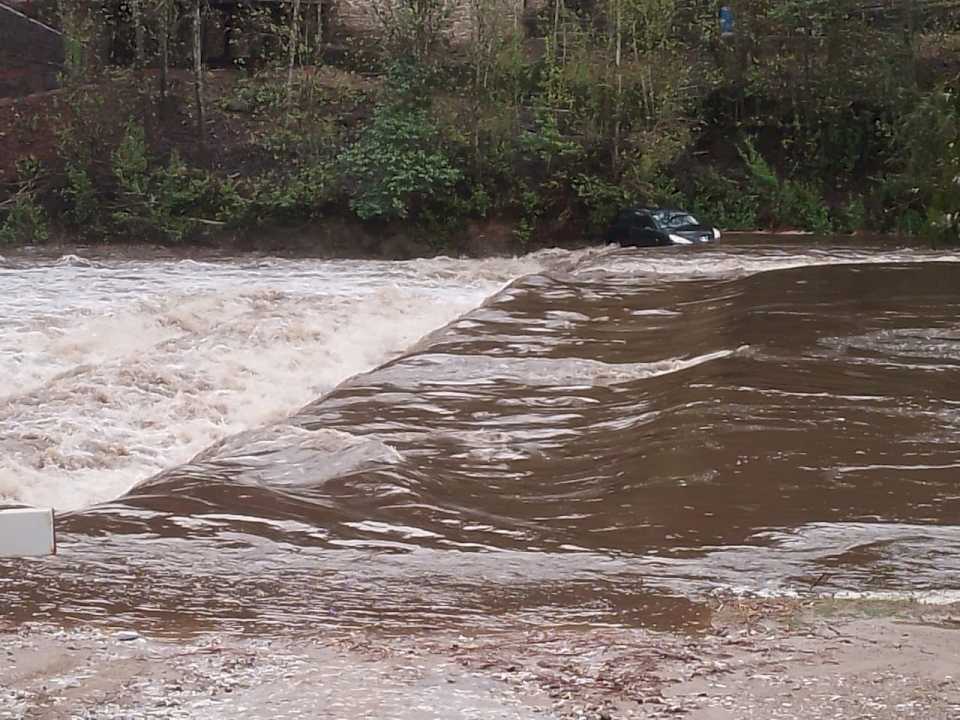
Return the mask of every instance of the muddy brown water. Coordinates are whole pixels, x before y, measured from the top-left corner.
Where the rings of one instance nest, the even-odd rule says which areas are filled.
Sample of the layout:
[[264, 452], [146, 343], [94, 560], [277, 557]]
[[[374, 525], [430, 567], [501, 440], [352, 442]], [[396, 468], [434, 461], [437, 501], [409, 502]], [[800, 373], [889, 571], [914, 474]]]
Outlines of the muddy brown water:
[[[0, 560], [0, 599], [6, 619], [120, 623], [176, 631], [217, 628], [291, 632], [364, 627], [387, 632], [548, 624], [697, 625], [713, 592], [901, 595], [955, 598], [960, 585], [960, 270], [956, 254], [915, 249], [759, 238], [694, 249], [557, 251], [500, 271], [488, 299], [420, 340], [376, 367], [344, 381], [291, 414], [225, 437], [191, 459], [144, 478], [120, 497], [67, 512], [58, 519], [60, 554], [48, 559]], [[281, 376], [270, 376], [266, 389], [297, 396]], [[452, 302], [445, 290], [411, 311]], [[18, 431], [22, 408], [5, 416], [9, 433]], [[406, 323], [403, 311], [385, 322]]]

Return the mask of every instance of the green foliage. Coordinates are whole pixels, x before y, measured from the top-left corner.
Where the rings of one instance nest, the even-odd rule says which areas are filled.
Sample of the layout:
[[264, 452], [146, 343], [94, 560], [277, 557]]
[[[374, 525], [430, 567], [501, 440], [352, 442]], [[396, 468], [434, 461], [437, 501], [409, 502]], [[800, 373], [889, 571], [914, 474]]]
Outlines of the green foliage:
[[741, 158], [745, 165], [753, 187], [760, 197], [770, 202], [776, 198], [780, 188], [780, 181], [776, 172], [765, 159], [756, 147], [754, 142], [750, 138], [746, 138], [738, 149]]
[[866, 229], [868, 225], [869, 218], [867, 209], [864, 199], [861, 195], [857, 195], [849, 199], [847, 203], [835, 211], [833, 220], [834, 228], [840, 232], [851, 233]]
[[341, 128], [330, 118], [319, 118], [297, 126], [272, 124], [252, 134], [253, 141], [261, 148], [266, 151], [277, 161], [292, 162], [297, 168], [305, 163], [312, 163], [325, 161], [334, 155], [341, 142]]
[[436, 209], [455, 205], [455, 185], [464, 175], [456, 166], [447, 146], [450, 137], [442, 133], [432, 110], [430, 87], [434, 73], [428, 68], [408, 60], [402, 60], [389, 65], [380, 102], [370, 121], [364, 126], [356, 140], [337, 155], [335, 165], [352, 211], [363, 220], [429, 219]]
[[166, 164], [151, 169], [141, 126], [130, 124], [123, 140], [113, 154], [113, 171], [118, 185], [119, 197], [112, 214], [113, 221], [126, 231], [144, 233], [167, 241], [180, 242], [196, 235], [205, 228], [221, 226], [228, 220], [242, 216], [244, 203], [233, 183], [218, 181], [209, 174], [188, 167], [175, 152]]
[[572, 179], [572, 187], [578, 199], [583, 205], [587, 211], [588, 227], [592, 232], [597, 232], [604, 228], [629, 201], [628, 195], [619, 184], [614, 184], [594, 175], [580, 174]]
[[33, 244], [45, 242], [49, 236], [46, 214], [31, 195], [25, 195], [17, 198], [7, 212], [0, 227], [0, 244]]
[[924, 235], [933, 243], [960, 244], [960, 216], [956, 210], [946, 212], [935, 208], [931, 208], [927, 218]]
[[251, 3], [242, 8], [242, 12], [234, 14], [231, 30], [231, 38], [235, 65], [242, 68], [253, 69], [280, 65], [286, 61], [290, 34], [286, 18], [279, 17], [271, 6]]
[[94, 17], [77, 7], [75, 3], [68, 0], [59, 0], [59, 13], [63, 34], [64, 56], [64, 79], [67, 84], [82, 81], [90, 72], [91, 47], [96, 31]]
[[432, 62], [447, 43], [447, 34], [455, 4], [449, 0], [374, 0], [369, 6], [377, 18], [387, 46], [393, 56], [412, 60], [419, 64], [426, 64]]
[[914, 236], [918, 235], [923, 231], [927, 224], [927, 218], [920, 211], [913, 208], [906, 208], [895, 217], [895, 222], [894, 229], [897, 234], [903, 235]]
[[33, 156], [27, 155], [17, 159], [16, 164], [17, 180], [22, 189], [26, 189], [32, 191], [40, 180], [43, 173], [43, 167], [40, 161]]
[[575, 159], [583, 155], [583, 148], [577, 143], [564, 136], [560, 131], [558, 123], [554, 114], [547, 111], [542, 111], [538, 113], [536, 129], [522, 132], [518, 141], [518, 146], [521, 152], [531, 159], [538, 161], [544, 165], [548, 172], [559, 162]]
[[358, 140], [339, 156], [339, 166], [347, 185], [350, 206], [360, 219], [405, 219], [416, 213], [417, 209], [449, 192], [463, 174], [451, 162], [440, 142], [440, 135], [419, 93], [423, 80], [405, 66], [396, 66], [388, 87], [387, 102], [378, 108], [371, 122], [363, 129]]
[[904, 148], [902, 168], [898, 175], [905, 199], [901, 203], [924, 217], [918, 224], [913, 214], [903, 213], [904, 219], [901, 223], [937, 242], [960, 242], [958, 219], [960, 211], [960, 93], [951, 88], [944, 87], [936, 89], [924, 97], [904, 118], [897, 131], [898, 143]]
[[113, 153], [113, 172], [122, 191], [130, 194], [143, 195], [148, 181], [147, 174], [149, 163], [143, 126], [131, 121], [127, 126], [123, 139]]
[[808, 230], [818, 234], [828, 234], [832, 229], [832, 225], [829, 210], [825, 203], [822, 193], [814, 183], [806, 181], [784, 179], [781, 184], [777, 207], [777, 222], [781, 225]]
[[336, 177], [333, 168], [326, 164], [312, 164], [298, 168], [293, 174], [277, 176], [267, 176], [253, 183], [249, 199], [242, 206], [242, 221], [258, 224], [270, 219], [277, 219], [283, 221], [294, 221], [317, 216], [324, 205], [334, 198]]
[[[718, 42], [714, 5], [673, 0], [607, 0], [583, 4], [548, 4], [520, 28], [497, 0], [467, 0], [477, 26], [460, 53], [449, 53], [452, 0], [374, 0], [372, 10], [382, 22], [381, 57], [363, 69], [385, 68], [380, 79], [361, 78], [330, 67], [286, 73], [290, 15], [263, 7], [244, 8], [234, 19], [231, 51], [250, 72], [218, 99], [221, 82], [210, 83], [210, 135], [232, 145], [219, 158], [169, 122], [150, 118], [153, 99], [130, 70], [97, 71], [95, 46], [108, 25], [120, 57], [132, 47], [128, 14], [108, 4], [88, 12], [60, 0], [67, 58], [66, 87], [54, 100], [60, 109], [58, 149], [63, 171], [46, 175], [40, 192], [38, 168], [24, 167], [21, 180], [0, 203], [4, 239], [46, 237], [46, 211], [76, 232], [112, 233], [180, 242], [218, 227], [307, 220], [349, 210], [363, 220], [404, 220], [441, 233], [492, 213], [517, 220], [516, 236], [524, 244], [572, 216], [593, 234], [629, 201], [684, 206], [727, 229], [792, 226], [822, 233], [873, 228], [921, 235], [937, 242], [960, 240], [960, 93], [934, 62], [919, 63], [918, 46], [930, 53], [931, 31], [956, 32], [930, 14], [926, 26], [880, 21], [857, 0], [812, 3], [808, 0], [758, 0], [738, 5], [737, 38]], [[173, 73], [167, 106], [175, 110], [192, 106], [189, 84]], [[147, 55], [157, 51], [158, 6], [146, 3]], [[185, 66], [190, 45], [171, 30], [173, 65]], [[743, 138], [737, 153], [723, 151], [722, 138]], [[25, 117], [23, 127], [42, 129], [38, 115]], [[544, 52], [531, 52], [530, 36], [543, 40]], [[371, 57], [348, 52], [351, 67]], [[186, 7], [170, 2], [175, 16]], [[928, 60], [950, 60], [949, 51]]]
[[436, 71], [432, 68], [421, 64], [412, 59], [401, 57], [397, 60], [390, 63], [386, 69], [381, 100], [384, 105], [399, 108], [405, 108], [424, 109], [430, 105], [430, 92], [437, 79]]
[[771, 165], [767, 162], [751, 140], [747, 137], [739, 148], [740, 155], [746, 166], [750, 183], [750, 192], [758, 198], [766, 215], [767, 222], [773, 226], [788, 226], [823, 234], [831, 231], [832, 225], [828, 208], [819, 189], [812, 182], [788, 178], [780, 178]]
[[63, 195], [67, 203], [66, 217], [76, 227], [88, 227], [96, 223], [99, 217], [100, 205], [96, 189], [88, 171], [84, 166], [74, 163], [69, 163], [65, 166], [66, 184], [63, 190]]
[[0, 212], [4, 213], [3, 220], [0, 224], [0, 244], [27, 243], [41, 243], [47, 241], [49, 234], [46, 215], [42, 207], [36, 201], [36, 187], [42, 173], [42, 165], [30, 155], [17, 160], [18, 190], [7, 202], [0, 206]]
[[65, 183], [59, 192], [65, 203], [64, 218], [67, 223], [84, 234], [100, 229], [102, 222], [100, 195], [93, 176], [95, 164], [91, 156], [89, 144], [81, 143], [74, 128], [69, 126], [59, 130], [57, 141], [58, 154], [63, 163]]
[[758, 228], [759, 203], [757, 194], [745, 186], [746, 184], [724, 176], [713, 168], [706, 168], [697, 172], [697, 178], [690, 202], [690, 208], [702, 221], [711, 223], [725, 230], [753, 230]]
[[493, 208], [493, 200], [486, 188], [481, 185], [470, 185], [466, 193], [459, 193], [453, 192], [445, 196], [442, 201], [428, 205], [423, 208], [419, 219], [425, 230], [446, 233], [462, 229], [467, 219], [472, 218], [486, 218]]
[[364, 101], [368, 92], [364, 87], [362, 79], [343, 71], [333, 71], [326, 73], [317, 69], [299, 71], [294, 73], [292, 86], [288, 86], [288, 76], [279, 70], [271, 68], [252, 75], [241, 77], [231, 89], [218, 102], [220, 108], [227, 112], [271, 118], [281, 114], [286, 124], [304, 119], [323, 112], [327, 104], [337, 107], [355, 105]]
[[241, 78], [234, 88], [232, 93], [223, 97], [220, 102], [221, 107], [228, 112], [247, 113], [261, 113], [278, 112], [282, 110], [286, 103], [287, 94], [285, 82], [275, 73], [265, 73], [257, 76]]

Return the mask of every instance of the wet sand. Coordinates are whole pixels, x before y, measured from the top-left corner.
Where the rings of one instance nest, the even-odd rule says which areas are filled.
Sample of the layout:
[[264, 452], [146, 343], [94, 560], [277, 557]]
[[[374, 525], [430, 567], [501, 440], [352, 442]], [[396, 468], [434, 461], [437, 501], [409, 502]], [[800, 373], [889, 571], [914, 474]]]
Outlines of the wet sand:
[[576, 718], [591, 719], [685, 717], [693, 720], [854, 718], [947, 720], [960, 717], [960, 604], [935, 607], [914, 604], [730, 600], [717, 603], [707, 630], [690, 633], [617, 628], [575, 627], [490, 634], [395, 638], [377, 638], [369, 633], [314, 637], [251, 638], [213, 633], [181, 638], [130, 637], [121, 631], [24, 626], [4, 629], [2, 654], [5, 668], [0, 675], [0, 718], [171, 718], [398, 718]]

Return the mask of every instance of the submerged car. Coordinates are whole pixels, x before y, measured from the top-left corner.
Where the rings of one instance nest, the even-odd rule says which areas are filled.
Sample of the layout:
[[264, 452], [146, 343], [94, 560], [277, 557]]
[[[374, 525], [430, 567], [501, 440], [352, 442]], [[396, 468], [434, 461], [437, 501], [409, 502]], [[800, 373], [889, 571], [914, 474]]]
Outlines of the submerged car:
[[720, 232], [717, 228], [700, 223], [695, 217], [686, 211], [663, 208], [634, 207], [623, 210], [611, 224], [607, 230], [605, 240], [609, 243], [618, 243], [624, 246], [652, 246], [689, 245], [719, 240]]

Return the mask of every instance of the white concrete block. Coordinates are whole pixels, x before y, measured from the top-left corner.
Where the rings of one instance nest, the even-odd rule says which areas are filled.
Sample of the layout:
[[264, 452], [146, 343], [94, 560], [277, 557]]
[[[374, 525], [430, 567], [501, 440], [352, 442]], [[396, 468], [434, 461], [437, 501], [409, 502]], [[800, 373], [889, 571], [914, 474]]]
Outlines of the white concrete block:
[[0, 510], [0, 557], [33, 556], [56, 554], [56, 548], [53, 510], [40, 508], [19, 508]]

